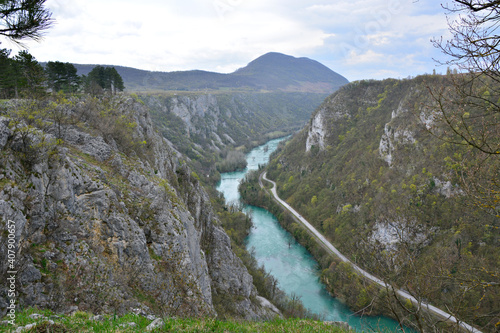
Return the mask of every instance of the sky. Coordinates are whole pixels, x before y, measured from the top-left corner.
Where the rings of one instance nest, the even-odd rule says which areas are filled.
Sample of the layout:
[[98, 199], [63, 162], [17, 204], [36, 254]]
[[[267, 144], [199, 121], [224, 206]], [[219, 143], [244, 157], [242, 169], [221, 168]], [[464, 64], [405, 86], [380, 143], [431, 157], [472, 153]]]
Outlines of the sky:
[[[101, 64], [125, 66], [154, 71], [172, 71], [197, 69], [225, 73], [232, 72], [267, 52], [279, 52], [297, 57], [307, 57], [318, 61], [351, 81], [365, 79], [404, 78], [432, 72], [446, 72], [446, 68], [439, 66], [434, 59], [443, 59], [441, 52], [432, 45], [431, 38], [449, 38], [445, 13], [440, 4], [446, 0], [142, 0], [47, 0], [46, 4], [56, 22], [46, 33], [42, 42], [23, 41], [29, 52], [39, 61], [58, 61], [82, 64]], [[10, 48], [17, 52], [15, 45], [1, 39], [1, 48]]]

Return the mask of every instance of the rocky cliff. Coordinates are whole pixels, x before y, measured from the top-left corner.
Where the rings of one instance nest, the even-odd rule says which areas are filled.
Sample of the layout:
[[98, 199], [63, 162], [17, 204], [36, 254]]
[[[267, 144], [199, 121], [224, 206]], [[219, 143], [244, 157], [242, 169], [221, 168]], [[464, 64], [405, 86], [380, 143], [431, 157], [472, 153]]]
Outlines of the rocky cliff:
[[[232, 251], [230, 240], [220, 226], [206, 193], [199, 183], [198, 176], [183, 163], [184, 157], [156, 132], [147, 108], [126, 95], [98, 100], [90, 98], [68, 100], [64, 98], [49, 102], [13, 101], [1, 105], [0, 131], [1, 157], [0, 192], [1, 222], [0, 249], [2, 281], [6, 281], [8, 271], [15, 271], [14, 295], [5, 287], [0, 288], [0, 315], [4, 315], [9, 302], [15, 300], [17, 307], [36, 306], [65, 311], [77, 307], [82, 310], [121, 312], [139, 308], [146, 312], [164, 315], [216, 315], [216, 308], [222, 308], [213, 301], [229, 303], [234, 315], [248, 319], [272, 318], [276, 313], [261, 304], [249, 273]], [[8, 244], [9, 230], [15, 235], [15, 252], [9, 252]]]
[[270, 139], [286, 135], [303, 127], [316, 107], [320, 104], [327, 95], [311, 93], [280, 93], [219, 93], [215, 94], [189, 93], [176, 95], [166, 94], [153, 95], [142, 94], [137, 97], [151, 110], [155, 123], [164, 137], [168, 138], [176, 148], [190, 159], [203, 181], [209, 181], [217, 177], [215, 166], [215, 161], [225, 157], [228, 151], [236, 149], [247, 148], [261, 144]]

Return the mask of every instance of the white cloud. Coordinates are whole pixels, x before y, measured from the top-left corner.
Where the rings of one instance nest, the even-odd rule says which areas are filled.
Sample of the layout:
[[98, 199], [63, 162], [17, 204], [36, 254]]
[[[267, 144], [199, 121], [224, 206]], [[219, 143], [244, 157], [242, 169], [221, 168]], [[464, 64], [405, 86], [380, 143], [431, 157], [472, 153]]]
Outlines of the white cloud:
[[384, 56], [384, 54], [374, 52], [373, 50], [369, 50], [363, 53], [359, 54], [356, 51], [352, 50], [348, 55], [346, 60], [346, 64], [350, 65], [369, 64], [375, 65], [380, 62], [386, 60]]
[[[31, 53], [40, 61], [56, 60], [81, 63], [122, 65], [152, 70], [176, 70], [199, 69], [229, 72], [241, 67], [258, 56], [270, 51], [275, 51], [297, 56], [306, 56], [332, 66], [333, 70], [355, 79], [365, 77], [379, 78], [386, 73], [399, 73], [403, 77], [410, 71], [422, 70], [425, 63], [430, 69], [435, 51], [429, 41], [431, 37], [438, 37], [446, 33], [446, 19], [439, 9], [439, 4], [433, 0], [339, 0], [278, 0], [144, 0], [140, 2], [129, 0], [72, 0], [48, 0], [47, 4], [57, 22], [40, 44], [32, 42], [28, 43]], [[400, 66], [397, 59], [406, 59], [409, 54], [418, 59], [413, 68]], [[394, 62], [382, 61], [393, 58]]]

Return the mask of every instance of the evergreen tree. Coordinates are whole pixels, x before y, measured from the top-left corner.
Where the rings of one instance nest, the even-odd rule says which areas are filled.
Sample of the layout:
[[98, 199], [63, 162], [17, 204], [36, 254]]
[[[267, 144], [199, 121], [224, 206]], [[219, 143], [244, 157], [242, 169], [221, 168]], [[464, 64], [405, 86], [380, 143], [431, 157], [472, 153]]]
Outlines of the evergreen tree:
[[44, 70], [42, 66], [38, 62], [31, 54], [24, 50], [23, 49], [14, 59], [16, 64], [17, 76], [18, 87], [22, 90], [24, 95], [38, 97], [45, 93], [45, 86], [46, 78]]
[[57, 61], [53, 62], [48, 62], [46, 68], [48, 79], [49, 86], [56, 92], [61, 91], [72, 93], [77, 91], [80, 83], [80, 78], [77, 74], [77, 70], [74, 65], [68, 63], [64, 63]]
[[[28, 38], [35, 40], [41, 39], [43, 31], [51, 27], [53, 22], [50, 11], [44, 7], [46, 0], [0, 0], [0, 35], [18, 43], [22, 40]], [[41, 91], [40, 85], [43, 80], [38, 63], [27, 53], [20, 53], [18, 59], [13, 59], [9, 58], [10, 50], [4, 49], [0, 49], [0, 98], [7, 98], [18, 97], [18, 84], [25, 84], [26, 88], [37, 86], [37, 92]], [[24, 82], [22, 77], [24, 74]]]
[[0, 49], [0, 98], [11, 98], [15, 96], [16, 86], [16, 77], [15, 64], [13, 60], [9, 56], [11, 51], [6, 49]]
[[114, 67], [95, 66], [92, 70], [88, 75], [86, 79], [86, 84], [85, 88], [86, 92], [96, 95], [96, 94], [100, 94], [106, 91], [114, 94], [118, 91], [122, 91], [125, 89], [122, 77], [119, 74]]
[[42, 37], [42, 31], [48, 28], [52, 25], [51, 13], [44, 7], [46, 0], [2, 0], [0, 3], [0, 35], [4, 36], [14, 41], [19, 41], [26, 38], [37, 40]]
[[111, 82], [111, 87], [115, 95], [117, 91], [123, 91], [125, 88], [123, 80], [119, 73], [118, 73], [114, 67], [110, 67], [112, 68], [108, 68], [108, 75], [110, 76]]

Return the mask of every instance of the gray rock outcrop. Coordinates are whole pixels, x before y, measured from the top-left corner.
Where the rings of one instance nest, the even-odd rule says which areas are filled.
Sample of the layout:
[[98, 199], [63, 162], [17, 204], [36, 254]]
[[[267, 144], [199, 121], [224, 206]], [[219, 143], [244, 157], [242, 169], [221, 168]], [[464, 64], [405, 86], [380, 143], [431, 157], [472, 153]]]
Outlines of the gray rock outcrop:
[[[232, 251], [229, 238], [220, 226], [207, 194], [177, 152], [155, 131], [147, 109], [130, 98], [119, 96], [114, 101], [115, 124], [126, 119], [125, 127], [93, 128], [89, 119], [84, 125], [64, 124], [63, 144], [50, 143], [54, 135], [50, 128], [36, 135], [44, 148], [30, 152], [38, 155], [35, 163], [25, 164], [11, 144], [17, 140], [4, 117], [0, 119], [0, 140], [2, 172], [0, 183], [1, 244], [7, 244], [8, 220], [15, 222], [16, 262], [16, 301], [19, 305], [45, 307], [63, 312], [72, 307], [95, 312], [127, 312], [135, 308], [147, 308], [158, 315], [216, 315], [212, 296], [223, 294], [234, 303], [235, 311], [244, 319], [262, 319], [272, 317], [272, 311], [254, 300], [257, 294], [250, 275], [241, 261]], [[5, 314], [10, 297], [5, 289], [0, 288], [0, 317]], [[0, 272], [9, 271], [5, 260], [0, 263]], [[0, 257], [7, 258], [7, 247], [1, 246]], [[80, 108], [86, 109], [86, 101], [78, 101]]]

